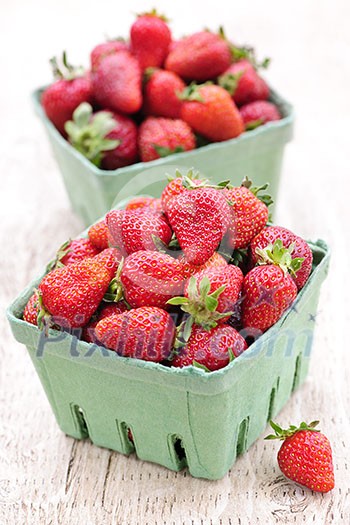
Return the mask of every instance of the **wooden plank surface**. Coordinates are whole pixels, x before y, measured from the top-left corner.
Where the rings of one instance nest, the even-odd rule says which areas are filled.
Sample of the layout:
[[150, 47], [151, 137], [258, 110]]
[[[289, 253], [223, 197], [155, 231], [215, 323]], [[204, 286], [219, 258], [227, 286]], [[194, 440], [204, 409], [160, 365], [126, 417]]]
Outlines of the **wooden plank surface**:
[[[349, 166], [348, 154], [349, 120], [349, 64], [350, 40], [346, 25], [350, 10], [346, 0], [290, 4], [269, 0], [263, 4], [255, 0], [242, 5], [219, 3], [221, 7], [199, 7], [203, 3], [158, 1], [159, 10], [168, 12], [179, 35], [206, 25], [216, 28], [223, 20], [229, 34], [241, 41], [251, 41], [264, 54], [274, 57], [268, 78], [296, 106], [297, 120], [294, 142], [287, 148], [276, 221], [309, 238], [323, 237], [330, 242], [333, 252], [330, 274], [322, 289], [311, 367], [307, 381], [294, 395], [277, 420], [284, 424], [317, 418], [333, 444], [337, 487], [328, 495], [312, 494], [282, 477], [276, 463], [277, 444], [259, 439], [222, 480], [215, 482], [192, 479], [186, 471], [177, 473], [93, 446], [88, 442], [78, 442], [60, 433], [25, 348], [14, 341], [4, 317], [1, 324], [0, 371], [0, 525], [63, 524], [173, 525], [350, 524], [349, 469], [350, 413], [349, 374], [350, 356], [346, 335], [350, 320], [348, 304], [349, 288]], [[72, 213], [56, 166], [43, 131], [33, 114], [28, 95], [34, 87], [50, 80], [46, 59], [63, 48], [71, 49], [74, 61], [86, 61], [87, 50], [106, 33], [112, 36], [125, 33], [124, 27], [132, 21], [132, 13], [148, 7], [141, 1], [130, 2], [127, 8], [108, 0], [100, 4], [63, 0], [59, 2], [13, 0], [0, 5], [0, 52], [1, 82], [0, 113], [1, 226], [0, 231], [1, 261], [0, 268], [1, 304], [2, 310], [43, 266], [62, 242], [82, 229], [81, 221]], [[80, 15], [85, 23], [77, 23]]]

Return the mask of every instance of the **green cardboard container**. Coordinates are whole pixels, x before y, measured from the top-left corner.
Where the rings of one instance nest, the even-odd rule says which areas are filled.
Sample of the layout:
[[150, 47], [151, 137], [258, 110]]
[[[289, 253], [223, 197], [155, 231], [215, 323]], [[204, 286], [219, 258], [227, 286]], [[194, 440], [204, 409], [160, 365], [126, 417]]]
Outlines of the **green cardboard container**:
[[[294, 391], [304, 380], [307, 374], [313, 337], [320, 287], [327, 274], [329, 263], [329, 251], [326, 244], [321, 240], [310, 244], [314, 257], [313, 273], [292, 306], [274, 326], [265, 333], [243, 354], [221, 370], [209, 373], [192, 366], [184, 369], [168, 368], [159, 364], [119, 356], [114, 352], [79, 340], [72, 334], [50, 330], [48, 338], [36, 327], [22, 320], [23, 309], [40, 278], [30, 284], [8, 309], [8, 318], [16, 340], [26, 345], [58, 423], [63, 432], [77, 439], [90, 438], [93, 444], [127, 454], [135, 452], [138, 458], [156, 463], [176, 471], [188, 466], [191, 476], [215, 480], [223, 477], [234, 463], [237, 455], [247, 450], [265, 429], [267, 421], [278, 413]], [[128, 437], [129, 428], [133, 434], [134, 444]]]
[[292, 138], [294, 116], [292, 106], [272, 90], [270, 100], [278, 105], [283, 117], [280, 121], [274, 122], [245, 133], [237, 138], [219, 143], [213, 143], [192, 151], [172, 155], [146, 163], [141, 162], [130, 166], [110, 171], [98, 169], [70, 145], [60, 134], [46, 116], [39, 100], [44, 87], [33, 92], [33, 99], [36, 112], [45, 126], [54, 154], [59, 166], [73, 210], [81, 217], [85, 225], [90, 224], [109, 210], [115, 200], [120, 200], [131, 195], [146, 194], [159, 197], [164, 186], [164, 172], [174, 173], [175, 168], [189, 169], [194, 166], [212, 180], [217, 182], [229, 179], [234, 184], [239, 185], [244, 177], [248, 176], [258, 186], [270, 182], [269, 192], [276, 201], [285, 144]]

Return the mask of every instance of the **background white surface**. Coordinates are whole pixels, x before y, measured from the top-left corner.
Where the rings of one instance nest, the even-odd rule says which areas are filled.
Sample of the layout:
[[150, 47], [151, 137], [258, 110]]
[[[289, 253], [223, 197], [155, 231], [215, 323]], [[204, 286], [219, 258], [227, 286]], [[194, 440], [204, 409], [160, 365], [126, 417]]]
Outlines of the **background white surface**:
[[[297, 116], [294, 142], [287, 147], [276, 220], [307, 238], [324, 238], [331, 244], [333, 251], [331, 270], [321, 296], [319, 319], [309, 379], [293, 397], [278, 419], [282, 423], [319, 418], [334, 447], [337, 487], [330, 495], [315, 495], [285, 481], [276, 467], [273, 444], [268, 449], [261, 438], [222, 481], [211, 483], [198, 480], [93, 447], [88, 443], [76, 443], [59, 432], [25, 349], [14, 341], [3, 318], [1, 330], [0, 367], [0, 524], [63, 523], [102, 524], [189, 524], [350, 523], [348, 463], [350, 428], [349, 424], [350, 400], [347, 377], [350, 361], [346, 335], [350, 320], [349, 311], [349, 136], [350, 34], [348, 30], [350, 5], [346, 0], [290, 2], [272, 1], [228, 2], [218, 1], [210, 3], [159, 0], [156, 5], [171, 18], [174, 36], [193, 32], [205, 26], [215, 29], [223, 23], [228, 35], [239, 43], [249, 43], [257, 48], [259, 57], [270, 56], [273, 60], [265, 78], [288, 100], [294, 104]], [[60, 176], [39, 121], [34, 116], [29, 96], [33, 89], [51, 81], [48, 58], [66, 48], [71, 62], [88, 64], [89, 50], [106, 36], [126, 35], [135, 13], [152, 8], [154, 2], [134, 1], [129, 2], [66, 0], [0, 0], [0, 185], [1, 305], [3, 309], [42, 267], [62, 242], [82, 229], [81, 221], [71, 212]]]

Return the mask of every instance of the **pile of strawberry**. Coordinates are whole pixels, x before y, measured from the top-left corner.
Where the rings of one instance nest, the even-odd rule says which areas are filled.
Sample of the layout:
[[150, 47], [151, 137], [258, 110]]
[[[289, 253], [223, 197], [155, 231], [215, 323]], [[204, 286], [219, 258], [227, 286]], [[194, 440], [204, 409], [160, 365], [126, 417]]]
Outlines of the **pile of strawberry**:
[[132, 164], [140, 160], [146, 162], [177, 152], [188, 151], [210, 142], [224, 141], [238, 136], [245, 131], [281, 118], [279, 110], [269, 99], [270, 91], [268, 86], [258, 73], [258, 66], [267, 66], [268, 60], [259, 65], [251, 48], [236, 46], [227, 40], [222, 30], [217, 34], [207, 30], [198, 32], [178, 40], [173, 40], [169, 27], [165, 19], [154, 11], [139, 16], [131, 27], [129, 42], [121, 39], [104, 42], [93, 49], [90, 56], [90, 71], [68, 65], [65, 54], [60, 65], [56, 59], [51, 60], [56, 80], [42, 94], [41, 102], [48, 117], [63, 136], [95, 165], [107, 170], [114, 169]]
[[62, 247], [25, 308], [23, 319], [40, 327], [54, 326], [65, 330], [80, 329], [82, 340], [112, 349], [121, 356], [143, 359], [177, 367], [192, 365], [211, 371], [222, 368], [245, 351], [248, 345], [274, 324], [291, 305], [306, 282], [312, 269], [312, 251], [304, 240], [287, 229], [277, 226], [268, 226], [268, 195], [258, 196], [267, 187], [253, 188], [248, 180], [239, 187], [233, 187], [226, 181], [214, 187], [191, 170], [186, 176], [178, 173], [166, 186], [160, 199], [140, 197], [132, 199], [124, 210], [111, 210], [102, 221], [90, 227], [87, 238], [74, 239]]

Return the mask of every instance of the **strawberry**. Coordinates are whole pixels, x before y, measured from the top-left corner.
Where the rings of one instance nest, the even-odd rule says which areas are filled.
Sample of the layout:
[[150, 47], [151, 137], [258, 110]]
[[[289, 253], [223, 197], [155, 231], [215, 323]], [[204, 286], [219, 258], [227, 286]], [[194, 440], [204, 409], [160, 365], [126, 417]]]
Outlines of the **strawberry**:
[[165, 311], [156, 307], [144, 306], [101, 320], [96, 326], [95, 331], [100, 342], [110, 349], [114, 350], [121, 356], [141, 359], [147, 361], [160, 362], [168, 358], [171, 352], [175, 335], [175, 325], [170, 315]]
[[75, 149], [76, 149], [98, 167], [110, 170], [119, 168], [136, 162], [138, 156], [137, 145], [137, 127], [133, 120], [126, 116], [106, 111], [100, 111], [94, 114], [91, 105], [83, 103], [73, 112], [73, 120], [66, 122], [65, 127], [69, 141]]
[[184, 280], [182, 270], [182, 265], [177, 260], [166, 254], [152, 251], [138, 251], [128, 256], [125, 260], [121, 275], [121, 282], [123, 286], [124, 296], [127, 302], [134, 308], [145, 306], [156, 306], [162, 308], [167, 308], [166, 304], [168, 300], [175, 296], [183, 294]]
[[213, 79], [224, 72], [229, 66], [232, 61], [232, 57], [229, 45], [221, 36], [207, 31], [202, 31], [184, 38], [172, 49], [167, 58], [165, 64], [166, 69], [175, 73], [186, 80], [204, 81]]
[[97, 343], [98, 339], [95, 332], [95, 328], [100, 320], [113, 316], [121, 314], [127, 310], [127, 305], [122, 301], [115, 303], [103, 303], [96, 314], [92, 317], [89, 323], [83, 328], [82, 335], [82, 339], [87, 342], [92, 343]]
[[262, 101], [258, 101], [252, 102], [245, 105], [240, 108], [240, 113], [244, 122], [246, 130], [250, 130], [265, 124], [268, 122], [280, 120], [281, 119], [281, 115], [276, 105], [270, 102], [266, 101]]
[[259, 255], [262, 266], [258, 266], [249, 271], [245, 277], [243, 283], [243, 292], [242, 315], [243, 326], [258, 329], [264, 332], [270, 327], [278, 321], [286, 309], [290, 307], [297, 295], [297, 286], [288, 271], [295, 272], [301, 267], [302, 259], [298, 258], [292, 259], [290, 250], [284, 249], [281, 241], [277, 240], [271, 249], [267, 248], [266, 252], [271, 254], [271, 258], [279, 264], [264, 264], [265, 254], [262, 249]]
[[139, 129], [139, 149], [141, 160], [146, 162], [170, 155], [174, 153], [193, 150], [196, 146], [196, 142], [194, 134], [188, 124], [180, 119], [169, 119], [157, 117], [149, 117], [144, 120]]
[[152, 12], [140, 14], [131, 27], [130, 32], [130, 39], [132, 52], [138, 59], [141, 69], [152, 67], [161, 67], [163, 64], [167, 55], [171, 41], [171, 32], [166, 22], [166, 18], [159, 15], [154, 9]]
[[240, 187], [235, 187], [224, 190], [227, 198], [232, 204], [231, 209], [231, 219], [226, 238], [228, 246], [232, 250], [237, 249], [246, 248], [252, 240], [266, 225], [269, 213], [267, 207], [272, 201], [268, 195], [264, 195], [261, 199], [257, 196], [259, 192], [266, 189], [267, 185], [260, 187], [252, 187], [252, 182], [245, 178]]
[[206, 268], [190, 278], [185, 286], [184, 293], [184, 297], [176, 297], [171, 299], [168, 304], [179, 305], [183, 311], [190, 314], [192, 321], [196, 324], [201, 326], [207, 330], [227, 321], [233, 312], [234, 305], [238, 300], [240, 296], [243, 280], [243, 275], [241, 270], [237, 266], [225, 264], [225, 266]]
[[192, 264], [202, 265], [211, 257], [218, 247], [226, 231], [230, 221], [230, 207], [223, 193], [223, 191], [208, 187], [200, 187], [196, 188], [194, 184], [193, 188], [189, 189], [172, 198], [167, 207], [167, 216], [172, 229], [174, 232], [181, 248], [185, 254], [187, 260]]
[[287, 430], [283, 430], [280, 426], [270, 420], [271, 426], [276, 433], [269, 435], [264, 439], [278, 439], [283, 441], [277, 456], [279, 466], [282, 472], [287, 478], [316, 492], [326, 493], [333, 489], [335, 484], [331, 445], [327, 437], [314, 427], [319, 425], [319, 421], [314, 421], [309, 424], [302, 422], [298, 427], [291, 425]]
[[245, 59], [232, 63], [225, 72], [218, 78], [219, 85], [225, 88], [231, 95], [234, 101], [238, 106], [258, 100], [264, 100], [268, 99], [270, 91], [268, 86], [266, 83], [258, 74], [252, 63]]
[[161, 201], [162, 200], [158, 198], [148, 197], [135, 197], [129, 201], [124, 210], [134, 210], [147, 209], [147, 211], [151, 211], [157, 214], [162, 214], [163, 212]]
[[113, 210], [107, 214], [106, 219], [107, 224], [113, 244], [119, 248], [123, 253], [130, 254], [142, 250], [157, 250], [154, 240], [154, 236], [158, 238], [167, 246], [172, 238], [172, 233], [167, 223], [156, 214], [145, 208], [140, 210]]
[[23, 315], [23, 319], [27, 322], [34, 325], [37, 325], [37, 320], [40, 309], [40, 307], [39, 296], [37, 291], [35, 291], [30, 298], [27, 303], [24, 310]]
[[195, 325], [192, 328], [190, 337], [186, 345], [177, 352], [169, 364], [175, 367], [183, 367], [191, 365], [203, 367], [209, 371], [217, 370], [227, 366], [232, 359], [238, 356], [247, 349], [247, 344], [242, 336], [233, 328], [227, 325], [221, 325], [213, 328], [208, 331], [199, 326]]
[[227, 261], [219, 253], [215, 252], [204, 264], [199, 266], [189, 262], [183, 254], [177, 259], [183, 266], [183, 272], [185, 279], [189, 279], [192, 275], [193, 276], [197, 274], [203, 270], [211, 268], [222, 268], [227, 265]]
[[115, 39], [117, 40], [112, 40], [104, 42], [94, 47], [90, 55], [91, 71], [94, 72], [102, 61], [108, 56], [116, 53], [120, 51], [128, 51], [129, 48], [127, 43], [121, 39]]
[[47, 274], [42, 280], [39, 286], [39, 292], [44, 310], [41, 311], [38, 318], [38, 324], [40, 327], [42, 317], [48, 312], [56, 323], [67, 328], [75, 327], [79, 328], [87, 324], [91, 317], [98, 307], [108, 287], [113, 275], [111, 271], [105, 267], [105, 262], [94, 258], [87, 258], [83, 260], [54, 270]]
[[94, 97], [100, 106], [114, 111], [128, 114], [138, 112], [142, 105], [141, 76], [141, 70], [137, 60], [129, 51], [120, 51], [104, 58], [92, 75], [92, 85]]
[[219, 86], [210, 84], [203, 84], [198, 86], [192, 85], [185, 89], [180, 97], [183, 101], [181, 112], [181, 118], [198, 133], [210, 140], [216, 142], [223, 141], [239, 136], [244, 130], [242, 118], [236, 106], [227, 91], [223, 88]]
[[186, 86], [182, 79], [173, 72], [159, 69], [152, 69], [146, 70], [146, 80], [144, 88], [144, 97], [143, 114], [148, 115], [169, 118], [180, 118], [182, 101], [178, 98], [177, 93], [182, 93]]
[[102, 220], [95, 224], [90, 227], [88, 231], [88, 236], [92, 244], [99, 250], [103, 250], [109, 248], [108, 229], [107, 224], [105, 220]]
[[74, 111], [82, 102], [92, 102], [92, 94], [90, 77], [84, 73], [81, 68], [75, 68], [68, 64], [65, 52], [64, 51], [61, 65], [59, 65], [56, 58], [51, 59], [54, 74], [55, 82], [45, 89], [41, 97], [41, 103], [47, 116], [62, 135], [66, 136], [64, 126], [67, 121], [71, 119]]
[[81, 261], [86, 258], [94, 256], [98, 254], [100, 250], [95, 247], [89, 239], [84, 238], [80, 238], [71, 241], [67, 244], [66, 242], [59, 250], [57, 256], [57, 260], [61, 262], [64, 265], [66, 265]]
[[[161, 197], [161, 201], [163, 209], [166, 213], [168, 205], [172, 198], [184, 192], [189, 185], [192, 186], [192, 185], [196, 186], [203, 185], [206, 181], [196, 178], [193, 178], [198, 175], [191, 170], [187, 173], [185, 179], [182, 175], [177, 169], [174, 177], [170, 177], [169, 182], [166, 186], [162, 193]], [[189, 183], [187, 179], [189, 179]]]
[[103, 263], [105, 267], [110, 273], [112, 279], [115, 275], [118, 268], [123, 259], [122, 252], [116, 248], [111, 247], [105, 249], [95, 256], [94, 259]]
[[[279, 226], [269, 226], [261, 231], [252, 241], [249, 250], [250, 262], [251, 266], [255, 266], [258, 262], [260, 257], [257, 251], [265, 250], [263, 262], [266, 264], [275, 262], [270, 258], [271, 252], [271, 245], [273, 245], [277, 239], [281, 240], [284, 248], [288, 249], [292, 245], [294, 246], [291, 252], [292, 258], [302, 258], [300, 269], [296, 270], [294, 274], [291, 275], [295, 282], [299, 290], [304, 286], [311, 272], [313, 257], [312, 251], [306, 241], [289, 230]], [[270, 247], [270, 254], [266, 254], [266, 248]]]

